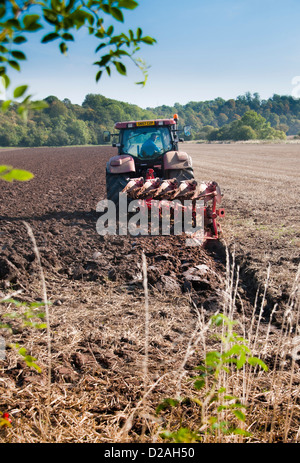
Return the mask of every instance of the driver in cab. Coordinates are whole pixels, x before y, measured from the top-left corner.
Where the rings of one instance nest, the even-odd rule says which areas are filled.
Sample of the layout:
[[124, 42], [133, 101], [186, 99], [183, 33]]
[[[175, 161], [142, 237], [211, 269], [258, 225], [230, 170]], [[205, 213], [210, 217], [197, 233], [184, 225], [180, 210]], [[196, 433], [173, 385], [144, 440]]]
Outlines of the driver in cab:
[[148, 140], [146, 140], [142, 146], [141, 151], [142, 156], [150, 157], [154, 155], [153, 154], [162, 152], [161, 151], [160, 148], [155, 144], [156, 138], [157, 140], [157, 135], [154, 133], [152, 133]]

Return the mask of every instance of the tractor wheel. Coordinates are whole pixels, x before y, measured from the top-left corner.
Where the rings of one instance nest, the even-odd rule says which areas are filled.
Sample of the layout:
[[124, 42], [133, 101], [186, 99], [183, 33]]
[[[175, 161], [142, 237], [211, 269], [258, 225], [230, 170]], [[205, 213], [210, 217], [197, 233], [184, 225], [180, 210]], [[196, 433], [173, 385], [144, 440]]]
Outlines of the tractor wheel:
[[192, 166], [188, 168], [184, 169], [175, 169], [169, 170], [167, 171], [167, 175], [169, 179], [175, 178], [180, 182], [185, 180], [189, 180], [194, 178], [194, 174]]
[[128, 182], [130, 178], [128, 174], [113, 174], [109, 173], [106, 169], [106, 187], [107, 199], [113, 201], [115, 204], [117, 209], [118, 209], [119, 203], [119, 193], [124, 189]]

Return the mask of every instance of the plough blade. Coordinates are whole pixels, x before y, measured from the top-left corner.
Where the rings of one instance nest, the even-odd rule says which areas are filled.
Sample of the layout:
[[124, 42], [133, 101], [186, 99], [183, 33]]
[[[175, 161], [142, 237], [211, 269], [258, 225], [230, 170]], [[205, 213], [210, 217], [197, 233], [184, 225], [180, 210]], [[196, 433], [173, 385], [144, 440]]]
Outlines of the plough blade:
[[126, 186], [122, 191], [122, 193], [126, 193], [129, 197], [134, 198], [136, 198], [136, 194], [140, 191], [141, 188], [144, 184], [144, 178], [142, 177], [138, 178], [130, 179]]
[[157, 177], [158, 178], [150, 179], [146, 179], [144, 184], [136, 194], [136, 198], [141, 199], [150, 197], [154, 197], [153, 196], [160, 186], [161, 184], [161, 180]]
[[182, 199], [192, 199], [195, 193], [197, 185], [197, 181], [193, 179], [189, 180], [185, 180], [180, 182], [179, 186], [170, 197], [169, 199], [171, 200], [179, 198]]
[[155, 199], [163, 199], [165, 200], [170, 198], [174, 191], [178, 188], [179, 184], [176, 178], [171, 179], [163, 180], [160, 186], [154, 194], [153, 197]]
[[[145, 178], [131, 178], [122, 192], [127, 194], [129, 198], [139, 200], [142, 207], [146, 207], [149, 211], [153, 206], [158, 207], [159, 214], [172, 213], [174, 220], [187, 208], [191, 208], [192, 215], [195, 219], [197, 205], [196, 200], [203, 201], [204, 224], [205, 234], [205, 240], [218, 239], [221, 228], [217, 222], [217, 218], [225, 215], [224, 209], [217, 209], [217, 205], [221, 202], [222, 197], [220, 188], [217, 183], [213, 181], [207, 182], [198, 182], [194, 179], [186, 180], [179, 182], [176, 178], [163, 180], [159, 178]], [[185, 204], [184, 200], [191, 200], [190, 204]]]
[[131, 199], [146, 199], [151, 198], [159, 200], [167, 200], [171, 201], [176, 199], [185, 200], [198, 200], [202, 199], [205, 203], [210, 200], [216, 197], [216, 201], [219, 205], [222, 197], [220, 189], [216, 182], [198, 182], [194, 179], [178, 182], [176, 178], [166, 180], [162, 180], [158, 177], [144, 180], [142, 176], [141, 178], [135, 178], [130, 180], [122, 192], [127, 194]]

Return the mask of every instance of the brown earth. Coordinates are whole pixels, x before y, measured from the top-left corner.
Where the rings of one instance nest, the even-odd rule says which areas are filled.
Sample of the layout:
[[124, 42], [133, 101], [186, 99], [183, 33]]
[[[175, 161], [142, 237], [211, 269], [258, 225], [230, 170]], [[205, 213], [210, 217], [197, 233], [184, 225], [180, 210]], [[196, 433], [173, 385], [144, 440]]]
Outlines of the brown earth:
[[[47, 440], [53, 442], [111, 442], [124, 440], [120, 426], [127, 423], [131, 440], [137, 440], [144, 431], [141, 416], [127, 420], [134, 407], [141, 408], [139, 401], [145, 389], [145, 373], [151, 388], [151, 405], [142, 404], [145, 417], [165, 397], [175, 395], [182, 374], [191, 374], [201, 355], [192, 345], [200, 314], [207, 320], [216, 310], [222, 310], [228, 275], [225, 244], [207, 248], [185, 246], [185, 237], [167, 236], [163, 237], [101, 236], [96, 231], [97, 214], [95, 210], [98, 201], [105, 198], [105, 163], [115, 150], [107, 147], [75, 147], [71, 148], [39, 148], [0, 151], [0, 163], [30, 170], [36, 177], [28, 183], [1, 183], [0, 228], [0, 297], [21, 290], [17, 297], [23, 301], [41, 300], [43, 296], [40, 269], [25, 222], [31, 225], [41, 258], [50, 308], [51, 350], [52, 354], [51, 429], [46, 432], [39, 420], [41, 405], [46, 399], [47, 375], [33, 372], [19, 360], [14, 350], [9, 350], [2, 364], [0, 411], [9, 410], [14, 420], [13, 430], [7, 429], [1, 436], [2, 441], [21, 442]], [[232, 262], [240, 266], [240, 297], [244, 315], [251, 317], [257, 287], [264, 282], [267, 264], [271, 261], [274, 276], [270, 277], [265, 314], [266, 320], [275, 302], [279, 305], [277, 325], [285, 308], [299, 261], [299, 185], [296, 170], [299, 165], [299, 146], [266, 147], [242, 145], [184, 145], [183, 149], [193, 155], [196, 177], [202, 180], [217, 180], [222, 187], [227, 217], [223, 221], [224, 237]], [[24, 345], [47, 368], [47, 344], [44, 331], [32, 335], [32, 329], [21, 329], [14, 319], [13, 341]], [[149, 291], [149, 315], [145, 309], [142, 266], [142, 250], [147, 258]], [[152, 418], [144, 418], [151, 429], [157, 430], [163, 424]], [[282, 150], [288, 150], [283, 163], [281, 154]], [[6, 306], [1, 313], [14, 310]], [[10, 334], [3, 334], [11, 343]], [[195, 352], [187, 357], [189, 350]]]
[[268, 283], [268, 297], [270, 308], [276, 303], [283, 307], [289, 298], [300, 261], [300, 208], [299, 204], [300, 186], [299, 178], [300, 168], [300, 143], [280, 144], [256, 143], [236, 143], [234, 144], [218, 144], [188, 145], [187, 149], [193, 158], [196, 178], [216, 179], [221, 186], [224, 195], [223, 202], [226, 212], [226, 217], [223, 228], [223, 237], [230, 249], [235, 254], [236, 264], [241, 266], [241, 279], [246, 288], [250, 288], [252, 279], [254, 289], [265, 284], [269, 265], [270, 267], [270, 277]]

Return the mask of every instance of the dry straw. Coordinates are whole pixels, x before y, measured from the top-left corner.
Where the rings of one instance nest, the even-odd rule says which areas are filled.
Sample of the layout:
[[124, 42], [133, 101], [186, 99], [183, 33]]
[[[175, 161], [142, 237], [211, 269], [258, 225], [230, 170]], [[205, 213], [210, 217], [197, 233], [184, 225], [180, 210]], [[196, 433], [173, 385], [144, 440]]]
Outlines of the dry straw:
[[[10, 379], [5, 377], [0, 385], [6, 385], [2, 399], [18, 417], [17, 403], [25, 418], [20, 417], [15, 426], [9, 429], [6, 436], [2, 432], [1, 441], [24, 442], [147, 442], [162, 442], [161, 431], [165, 429], [175, 430], [183, 426], [198, 430], [208, 422], [212, 405], [192, 387], [191, 377], [195, 374], [194, 368], [205, 358], [207, 352], [218, 348], [209, 320], [212, 314], [193, 304], [190, 295], [178, 297], [157, 292], [149, 286], [146, 255], [142, 253], [143, 289], [130, 294], [123, 288], [110, 284], [106, 287], [91, 283], [73, 284], [71, 293], [69, 283], [55, 282], [52, 290], [61, 296], [65, 283], [66, 305], [57, 305], [55, 319], [50, 321], [45, 277], [32, 229], [26, 224], [37, 257], [47, 320], [47, 341], [48, 373], [60, 366], [62, 358], [69, 361], [75, 354], [87, 356], [89, 363], [84, 364], [75, 381], [51, 382], [48, 374], [46, 406], [43, 402], [43, 390], [29, 383], [18, 389], [9, 387]], [[267, 373], [247, 364], [242, 371], [220, 374], [218, 387], [225, 387], [227, 393], [237, 396], [247, 406], [245, 430], [252, 432], [252, 437], [244, 440], [252, 442], [299, 442], [299, 372], [296, 357], [291, 359], [291, 353], [297, 346], [299, 311], [299, 268], [280, 329], [272, 323], [279, 309], [275, 304], [267, 322], [264, 311], [265, 300], [272, 269], [268, 267], [262, 296], [258, 291], [252, 317], [248, 317], [240, 303], [239, 284], [240, 272], [228, 250], [228, 260], [224, 280], [219, 294], [223, 294], [223, 303], [215, 308], [237, 321], [236, 329], [247, 339], [249, 348], [270, 367]], [[173, 409], [157, 417], [154, 409], [167, 397], [179, 398], [192, 396], [197, 397], [204, 406]], [[133, 361], [129, 363], [115, 354], [122, 338], [127, 339]], [[204, 442], [238, 442], [240, 438], [220, 433], [216, 436], [204, 435]], [[55, 335], [51, 343], [50, 322], [55, 325]], [[86, 302], [79, 304], [78, 299], [79, 290]], [[210, 386], [206, 377], [206, 392]]]

